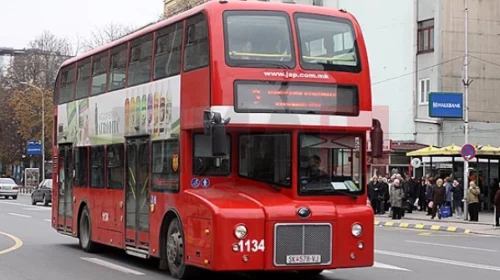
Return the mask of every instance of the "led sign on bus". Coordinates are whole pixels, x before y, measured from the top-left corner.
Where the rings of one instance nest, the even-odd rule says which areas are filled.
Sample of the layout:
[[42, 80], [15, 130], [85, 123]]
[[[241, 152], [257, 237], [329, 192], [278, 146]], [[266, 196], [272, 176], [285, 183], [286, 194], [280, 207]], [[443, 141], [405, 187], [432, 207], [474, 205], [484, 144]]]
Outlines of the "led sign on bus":
[[357, 116], [359, 113], [359, 104], [357, 87], [351, 86], [341, 86], [333, 84], [301, 83], [257, 81], [237, 81], [235, 84], [235, 112], [242, 112], [269, 113], [290, 113], [313, 114], [330, 114], [352, 116]]

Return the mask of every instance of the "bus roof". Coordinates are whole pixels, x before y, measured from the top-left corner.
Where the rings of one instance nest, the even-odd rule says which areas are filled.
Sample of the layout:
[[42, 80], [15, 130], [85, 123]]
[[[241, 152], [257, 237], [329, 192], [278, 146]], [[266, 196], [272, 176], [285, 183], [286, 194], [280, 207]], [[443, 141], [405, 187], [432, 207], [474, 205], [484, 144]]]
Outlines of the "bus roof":
[[335, 9], [329, 9], [328, 13], [325, 13], [325, 7], [307, 5], [290, 3], [277, 3], [254, 1], [256, 2], [236, 1], [212, 0], [166, 19], [143, 28], [105, 45], [100, 46], [82, 54], [67, 60], [61, 65], [61, 68], [86, 58], [97, 54], [123, 44], [147, 34], [189, 17], [198, 13], [203, 10], [213, 9], [218, 10], [243, 9], [246, 10], [287, 10], [293, 12], [312, 12], [320, 14], [331, 15], [347, 18], [351, 20], [356, 20], [349, 13], [340, 11]]

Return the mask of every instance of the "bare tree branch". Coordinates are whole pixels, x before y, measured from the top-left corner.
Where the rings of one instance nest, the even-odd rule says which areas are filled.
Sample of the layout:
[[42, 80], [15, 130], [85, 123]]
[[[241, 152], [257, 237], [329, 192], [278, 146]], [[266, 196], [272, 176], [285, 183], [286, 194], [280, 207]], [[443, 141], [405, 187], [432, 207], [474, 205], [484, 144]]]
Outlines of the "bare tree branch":
[[112, 23], [110, 23], [100, 28], [97, 29], [92, 32], [90, 38], [82, 41], [81, 48], [84, 51], [88, 51], [98, 47], [109, 43], [122, 37], [135, 31], [136, 30], [134, 27], [121, 25]]

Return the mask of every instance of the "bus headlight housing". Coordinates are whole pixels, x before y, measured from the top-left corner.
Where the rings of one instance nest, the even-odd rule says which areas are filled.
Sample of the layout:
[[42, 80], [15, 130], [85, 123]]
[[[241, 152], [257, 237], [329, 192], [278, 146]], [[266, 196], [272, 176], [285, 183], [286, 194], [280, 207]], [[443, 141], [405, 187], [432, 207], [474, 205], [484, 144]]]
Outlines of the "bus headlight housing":
[[363, 232], [363, 227], [359, 224], [357, 223], [353, 225], [351, 229], [351, 232], [354, 237], [359, 237], [361, 236]]
[[245, 225], [241, 224], [239, 226], [238, 224], [235, 228], [234, 234], [236, 238], [240, 239], [244, 239], [247, 235], [247, 229]]

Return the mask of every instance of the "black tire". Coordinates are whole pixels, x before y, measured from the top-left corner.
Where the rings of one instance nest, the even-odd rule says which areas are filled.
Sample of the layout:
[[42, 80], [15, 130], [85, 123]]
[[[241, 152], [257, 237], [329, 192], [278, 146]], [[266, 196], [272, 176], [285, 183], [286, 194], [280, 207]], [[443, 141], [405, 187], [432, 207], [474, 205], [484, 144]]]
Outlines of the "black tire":
[[185, 245], [183, 230], [179, 220], [180, 219], [174, 218], [171, 222], [168, 228], [166, 237], [165, 246], [165, 256], [167, 260], [168, 268], [172, 277], [176, 279], [188, 279], [197, 275], [197, 268], [189, 266], [185, 264], [185, 250], [184, 243]]
[[79, 244], [83, 251], [89, 253], [96, 252], [98, 248], [98, 244], [94, 243], [92, 239], [91, 216], [87, 207], [83, 208], [80, 218], [78, 222], [78, 230]]
[[43, 204], [44, 206], [48, 206], [49, 204], [48, 199], [47, 201], [46, 195], [43, 195]]
[[11, 197], [14, 199], [12, 200], [17, 200], [18, 196], [16, 195]]
[[316, 270], [308, 270], [298, 271], [298, 273], [301, 278], [308, 279], [317, 277], [324, 271], [320, 269]]
[[32, 205], [36, 205], [37, 203], [35, 199], [34, 200], [34, 195], [31, 195], [31, 203]]

